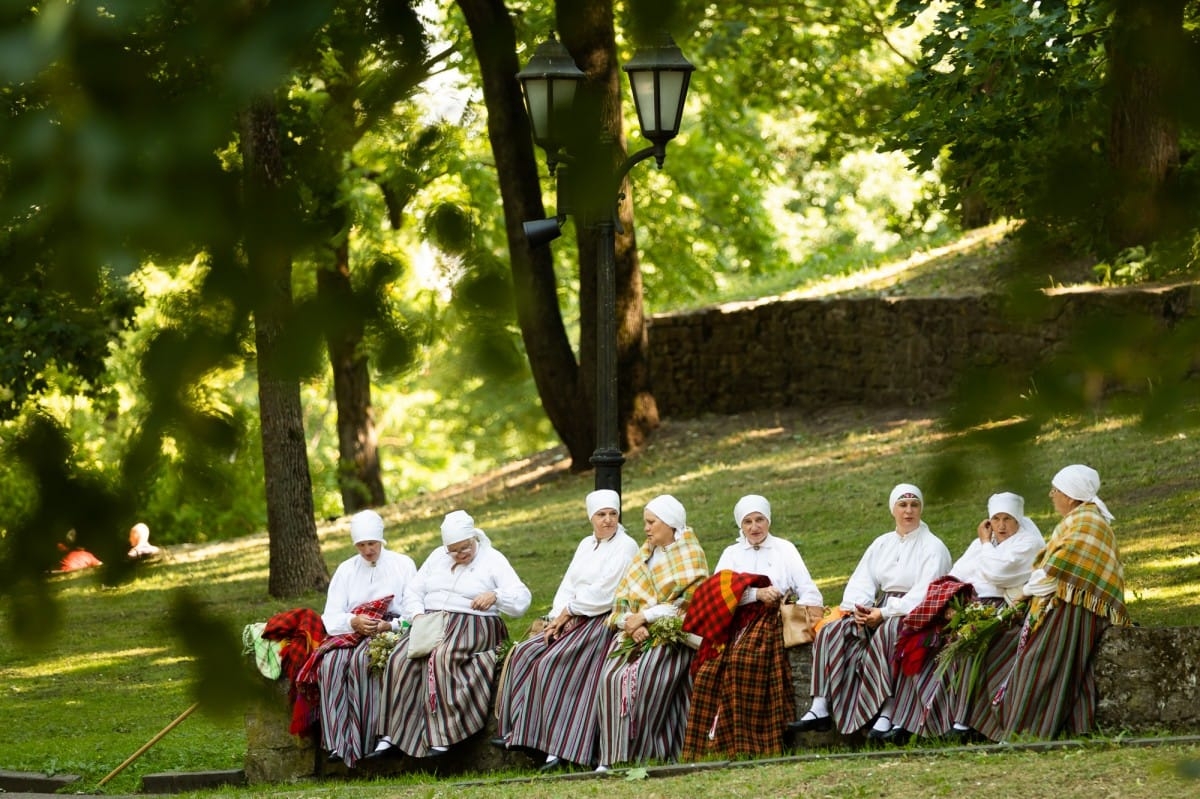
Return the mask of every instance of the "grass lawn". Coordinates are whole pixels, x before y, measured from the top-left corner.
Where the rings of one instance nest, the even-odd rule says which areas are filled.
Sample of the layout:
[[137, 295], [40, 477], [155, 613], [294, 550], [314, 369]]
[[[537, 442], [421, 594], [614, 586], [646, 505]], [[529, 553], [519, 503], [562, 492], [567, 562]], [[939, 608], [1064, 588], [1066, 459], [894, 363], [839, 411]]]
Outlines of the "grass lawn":
[[[842, 409], [817, 414], [789, 411], [667, 422], [646, 451], [630, 460], [623, 474], [627, 525], [640, 536], [640, 507], [657, 493], [673, 492], [684, 504], [712, 563], [735, 537], [732, 504], [744, 493], [763, 492], [774, 502], [773, 532], [797, 542], [828, 603], [838, 601], [843, 584], [869, 540], [893, 526], [886, 505], [891, 485], [904, 479], [927, 487], [925, 519], [957, 556], [968, 545], [992, 492], [1012, 489], [1027, 497], [1027, 511], [1047, 534], [1055, 522], [1046, 490], [1053, 472], [1069, 462], [1087, 462], [1099, 470], [1126, 562], [1127, 596], [1133, 619], [1145, 625], [1193, 624], [1200, 609], [1200, 541], [1194, 531], [1200, 486], [1195, 474], [1200, 438], [1188, 431], [1144, 433], [1133, 418], [1107, 415], [1063, 420], [1040, 435], [1035, 444], [1008, 457], [1021, 468], [1005, 481], [991, 452], [957, 453], [974, 466], [959, 475], [953, 492], [929, 490], [944, 453], [961, 446], [930, 413]], [[322, 596], [284, 603], [267, 597], [266, 538], [259, 535], [221, 544], [173, 548], [162, 562], [148, 565], [132, 582], [106, 589], [92, 572], [52, 577], [62, 625], [35, 649], [7, 645], [0, 649], [0, 679], [5, 735], [0, 738], [0, 769], [83, 775], [81, 789], [91, 788], [196, 700], [197, 690], [219, 695], [213, 681], [201, 682], [180, 640], [185, 631], [235, 646], [242, 626], [299, 603], [321, 608]], [[389, 546], [421, 559], [437, 544], [440, 516], [459, 506], [469, 510], [534, 591], [534, 604], [526, 617], [509, 624], [515, 636], [546, 609], [575, 544], [588, 530], [583, 500], [594, 478], [566, 473], [552, 451], [495, 478], [388, 508]], [[240, 704], [224, 699], [193, 715], [103, 788], [114, 793], [137, 791], [141, 774], [177, 770], [240, 768], [245, 745]], [[778, 781], [815, 780], [830, 795], [854, 795], [899, 766], [879, 763], [872, 767], [793, 765], [687, 777], [701, 796], [723, 779], [732, 795], [763, 778], [763, 789], [791, 795]], [[986, 757], [962, 755], [918, 762], [911, 783], [924, 795], [923, 773], [949, 791], [967, 777], [984, 779]], [[353, 554], [344, 522], [322, 529], [321, 542], [330, 566]], [[1125, 754], [1146, 768], [1171, 757], [1155, 749]], [[176, 615], [181, 596], [188, 596], [204, 614]], [[663, 796], [677, 794], [656, 781], [641, 785]], [[1085, 755], [1020, 755], [1051, 762]], [[1013, 791], [1021, 782], [1022, 765], [1012, 771]], [[204, 627], [208, 614], [221, 621], [215, 629]], [[874, 767], [874, 778], [856, 771]], [[1178, 756], [1197, 756], [1190, 747]]]

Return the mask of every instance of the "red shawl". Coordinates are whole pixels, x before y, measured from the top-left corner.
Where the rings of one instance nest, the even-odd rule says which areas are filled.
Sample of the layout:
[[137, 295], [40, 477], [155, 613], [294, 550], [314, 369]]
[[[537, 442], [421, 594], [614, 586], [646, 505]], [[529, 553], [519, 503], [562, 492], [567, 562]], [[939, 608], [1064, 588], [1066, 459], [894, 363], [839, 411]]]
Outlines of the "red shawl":
[[723, 650], [735, 629], [734, 621], [738, 610], [738, 602], [748, 587], [765, 587], [770, 585], [770, 578], [762, 575], [721, 570], [707, 579], [697, 587], [688, 608], [682, 630], [700, 636], [703, 641], [692, 661], [691, 670], [693, 678], [704, 662], [719, 655]]
[[292, 703], [293, 714], [289, 730], [292, 734], [302, 735], [309, 731], [317, 719], [317, 711], [312, 697], [300, 689], [297, 679], [309, 657], [327, 636], [320, 615], [310, 608], [298, 608], [277, 613], [268, 620], [262, 634], [262, 639], [282, 641], [280, 655], [282, 673], [289, 681], [289, 698]]
[[921, 671], [931, 654], [936, 653], [943, 643], [941, 633], [946, 621], [944, 614], [946, 608], [954, 598], [961, 595], [965, 602], [975, 599], [974, 587], [949, 576], [944, 576], [931, 581], [924, 600], [903, 618], [893, 657], [903, 674], [913, 676]]

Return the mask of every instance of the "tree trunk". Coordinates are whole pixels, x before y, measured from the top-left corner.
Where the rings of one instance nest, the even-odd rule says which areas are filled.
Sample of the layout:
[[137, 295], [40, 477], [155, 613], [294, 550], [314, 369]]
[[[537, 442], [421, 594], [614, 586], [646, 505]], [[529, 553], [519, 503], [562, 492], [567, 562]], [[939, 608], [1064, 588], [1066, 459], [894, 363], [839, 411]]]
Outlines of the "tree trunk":
[[[368, 361], [362, 350], [364, 329], [360, 319], [351, 313], [343, 322], [327, 332], [326, 342], [333, 375], [339, 448], [339, 485], [345, 515], [362, 509], [386, 504], [378, 452], [378, 437], [374, 422]], [[352, 289], [349, 272], [349, 244], [344, 238], [334, 250], [336, 261], [334, 269], [318, 269], [317, 288], [324, 307], [352, 307]]]
[[258, 385], [269, 537], [269, 595], [278, 598], [290, 598], [327, 587], [329, 577], [316, 534], [310, 472], [308, 466], [298, 379], [282, 355], [282, 339], [293, 312], [291, 281], [292, 261], [286, 244], [290, 239], [283, 221], [290, 217], [282, 200], [283, 171], [275, 107], [267, 100], [254, 103], [244, 119], [243, 146], [246, 209], [257, 215], [245, 229], [249, 271], [257, 286], [254, 313], [258, 374]]
[[1166, 187], [1180, 160], [1179, 127], [1175, 104], [1182, 102], [1178, 84], [1181, 64], [1186, 63], [1187, 43], [1183, 26], [1185, 0], [1121, 0], [1115, 4], [1109, 47], [1111, 102], [1109, 156], [1118, 184], [1117, 201], [1109, 225], [1113, 244], [1121, 248], [1153, 242], [1169, 225]]
[[[576, 116], [580, 123], [571, 147], [579, 154], [573, 184], [581, 190], [602, 189], [577, 198], [581, 220], [596, 214], [612, 215], [614, 204], [620, 221], [615, 250], [616, 277], [618, 424], [622, 451], [639, 450], [659, 423], [657, 406], [650, 388], [647, 331], [644, 316], [642, 276], [635, 238], [631, 184], [626, 176], [615, 193], [608, 176], [616, 171], [627, 156], [622, 113], [622, 79], [616, 53], [612, 0], [584, 0], [574, 3], [557, 5], [557, 19], [561, 40], [588, 78], [577, 99]], [[595, 397], [596, 354], [596, 274], [599, 257], [597, 236], [579, 236], [581, 333], [580, 363], [589, 396]]]
[[574, 471], [590, 469], [589, 459], [595, 447], [594, 415], [590, 392], [585, 390], [559, 307], [552, 255], [548, 247], [529, 248], [521, 223], [545, 217], [532, 138], [516, 73], [521, 69], [517, 61], [515, 32], [504, 0], [456, 0], [466, 20], [479, 64], [488, 116], [488, 130], [500, 187], [515, 291], [517, 317], [532, 373], [544, 410], [571, 457]]

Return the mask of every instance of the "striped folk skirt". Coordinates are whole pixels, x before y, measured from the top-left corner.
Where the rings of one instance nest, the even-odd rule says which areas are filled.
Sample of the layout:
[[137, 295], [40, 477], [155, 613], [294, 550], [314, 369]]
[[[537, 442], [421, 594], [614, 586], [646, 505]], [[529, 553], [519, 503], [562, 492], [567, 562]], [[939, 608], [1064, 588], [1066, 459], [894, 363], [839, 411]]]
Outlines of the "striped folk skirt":
[[512, 746], [524, 747], [556, 756], [565, 761], [585, 765], [596, 764], [598, 748], [597, 696], [601, 672], [615, 632], [605, 624], [606, 614], [579, 620], [566, 633], [548, 646], [541, 633], [518, 644], [509, 653], [497, 706], [499, 734]]
[[450, 612], [448, 616], [444, 641], [427, 658], [407, 659], [407, 645], [397, 645], [388, 662], [384, 690], [387, 703], [378, 728], [380, 735], [387, 735], [400, 750], [413, 757], [429, 757], [431, 746], [448, 747], [482, 730], [487, 722], [492, 700], [498, 647], [507, 637], [507, 628], [500, 617]]
[[[694, 651], [685, 646], [664, 645], [652, 647], [633, 662], [615, 658], [606, 658], [600, 679], [598, 702], [598, 717], [600, 737], [599, 764], [606, 766], [622, 763], [640, 763], [649, 761], [674, 762], [680, 753], [689, 709], [691, 682], [689, 670]], [[610, 648], [610, 653], [622, 638], [618, 634]]]
[[1019, 735], [1050, 739], [1062, 734], [1087, 734], [1094, 726], [1097, 697], [1094, 670], [1094, 656], [1103, 634], [1111, 624], [1108, 620], [1082, 607], [1055, 600], [1047, 608], [1037, 629], [1029, 634], [1023, 647], [1014, 646], [1010, 669], [1003, 670], [1002, 651], [994, 655], [1001, 667], [988, 667], [984, 688], [990, 693], [979, 696], [972, 711], [970, 725], [993, 741], [1003, 741]]
[[857, 626], [851, 614], [823, 625], [814, 642], [812, 696], [826, 696], [834, 723], [843, 734], [854, 733], [873, 721], [895, 689], [897, 668], [892, 657], [902, 617], [889, 617], [873, 631]]
[[[984, 684], [989, 669], [1004, 669], [1005, 659], [1010, 666], [1020, 629], [1018, 625], [1000, 632], [983, 655], [966, 657], [951, 661], [939, 676], [938, 672], [937, 651], [930, 652], [918, 674], [906, 675], [902, 669], [897, 673], [892, 722], [915, 734], [928, 737], [944, 736], [949, 732], [954, 722], [967, 723], [973, 701], [971, 673], [977, 660], [983, 658], [977, 691]], [[978, 601], [998, 608], [1005, 605], [1003, 598], [986, 598]]]
[[379, 711], [383, 694], [383, 675], [369, 671], [369, 644], [371, 639], [367, 637], [352, 648], [331, 649], [323, 655], [317, 671], [320, 700], [321, 744], [327, 751], [339, 754], [347, 766], [353, 768], [359, 759], [374, 748]]
[[797, 716], [789, 661], [783, 645], [781, 618], [773, 606], [735, 633], [731, 643], [719, 655], [702, 664], [694, 679], [689, 713], [681, 759], [685, 761], [699, 760], [707, 756], [732, 755], [770, 756], [782, 753], [786, 724]]

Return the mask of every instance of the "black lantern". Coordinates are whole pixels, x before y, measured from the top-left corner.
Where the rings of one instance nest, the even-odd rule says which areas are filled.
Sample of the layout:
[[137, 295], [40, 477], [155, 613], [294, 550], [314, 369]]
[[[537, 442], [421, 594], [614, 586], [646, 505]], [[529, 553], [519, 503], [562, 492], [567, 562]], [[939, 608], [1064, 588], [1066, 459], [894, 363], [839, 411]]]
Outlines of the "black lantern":
[[662, 147], [678, 134], [691, 73], [696, 69], [684, 56], [669, 34], [663, 33], [659, 42], [650, 47], [639, 48], [632, 59], [622, 67], [628, 73], [641, 129], [645, 138]]
[[522, 85], [535, 142], [553, 158], [563, 144], [562, 133], [571, 112], [577, 88], [586, 75], [576, 65], [565, 47], [551, 34], [550, 39], [539, 45], [530, 61], [516, 76]]

